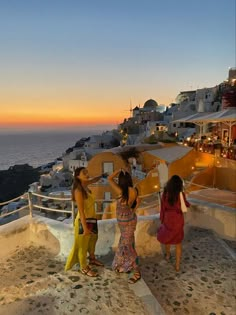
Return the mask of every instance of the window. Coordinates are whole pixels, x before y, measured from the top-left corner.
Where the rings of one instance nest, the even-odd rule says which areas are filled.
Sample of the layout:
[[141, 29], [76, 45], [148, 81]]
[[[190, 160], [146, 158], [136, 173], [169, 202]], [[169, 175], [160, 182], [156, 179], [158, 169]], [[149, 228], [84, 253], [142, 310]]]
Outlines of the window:
[[104, 199], [107, 200], [111, 200], [111, 192], [105, 192], [104, 195]]
[[113, 162], [104, 162], [103, 165], [103, 173], [107, 173], [109, 174], [113, 173], [114, 169], [114, 167]]

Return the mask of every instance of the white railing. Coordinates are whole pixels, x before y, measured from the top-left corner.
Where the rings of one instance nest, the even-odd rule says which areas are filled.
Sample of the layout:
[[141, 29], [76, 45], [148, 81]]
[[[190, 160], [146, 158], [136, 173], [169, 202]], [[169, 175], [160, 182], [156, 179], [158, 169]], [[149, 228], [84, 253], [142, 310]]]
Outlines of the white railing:
[[[7, 209], [6, 213], [0, 213], [0, 218], [9, 216], [10, 215], [16, 213], [18, 213], [23, 210], [28, 209], [29, 209], [29, 206], [27, 205], [25, 205], [21, 207], [14, 210], [8, 212], [8, 211]], [[13, 202], [27, 198], [27, 194], [24, 194], [20, 196], [13, 199], [9, 200], [5, 202], [0, 203], [0, 207], [3, 206], [7, 205]]]
[[[17, 209], [10, 211], [6, 209], [3, 210], [7, 212], [3, 214], [0, 213], [0, 219], [22, 211], [23, 210], [28, 210], [28, 213], [32, 218], [33, 214], [33, 210], [36, 209], [52, 212], [56, 212], [60, 213], [64, 215], [66, 213], [71, 214], [73, 222], [75, 218], [75, 204], [70, 197], [56, 197], [44, 195], [38, 193], [28, 192], [28, 193], [2, 203], [0, 203], [0, 207], [5, 205], [9, 205], [12, 202], [19, 200], [26, 200], [27, 204], [22, 206]], [[156, 191], [155, 193], [147, 194], [148, 195], [139, 196], [142, 201], [143, 205], [139, 208], [145, 210], [149, 208], [152, 208], [159, 205], [159, 195]], [[96, 199], [96, 203], [100, 202], [103, 203], [112, 203], [116, 199]], [[52, 206], [46, 206], [45, 204], [48, 200], [52, 200]], [[146, 197], [148, 199], [149, 197], [153, 197], [157, 199], [145, 202]], [[96, 214], [103, 214], [103, 211], [96, 211]], [[70, 207], [65, 207], [66, 203], [70, 203]], [[56, 205], [55, 201], [59, 201], [61, 203]], [[106, 211], [106, 215], [112, 212]], [[63, 203], [64, 207], [60, 207]]]
[[[28, 210], [28, 213], [32, 218], [33, 214], [33, 209], [37, 209], [63, 213], [61, 214], [67, 213], [71, 214], [74, 221], [75, 208], [74, 210], [74, 202], [71, 201], [71, 198], [59, 197], [53, 197], [40, 194], [36, 193], [28, 192], [28, 193], [7, 201], [5, 202], [0, 203], [0, 207], [3, 206], [7, 206], [11, 204], [13, 202], [21, 200], [26, 200], [27, 204], [20, 207], [14, 210], [10, 211], [10, 208], [0, 209], [0, 211], [2, 210], [5, 212], [0, 214], [0, 218], [6, 217], [12, 215], [12, 214], [21, 212], [23, 210]], [[61, 208], [52, 208], [44, 206], [41, 202], [37, 201], [35, 203], [34, 199], [34, 196], [40, 198], [50, 200], [50, 199], [59, 201], [64, 202], [70, 202], [71, 206], [70, 210], [68, 210]]]
[[[68, 197], [55, 197], [43, 195], [36, 193], [29, 192], [28, 194], [29, 200], [29, 208], [30, 214], [32, 217], [33, 209], [34, 208], [42, 210], [41, 209], [48, 211], [58, 212], [63, 214], [66, 213], [72, 214], [73, 221], [75, 216], [74, 202]], [[34, 203], [33, 200], [33, 196], [35, 196], [44, 199], [56, 201], [60, 201], [64, 203], [66, 202], [70, 202], [71, 206], [71, 210], [67, 210], [62, 208], [55, 208], [47, 207], [42, 204], [39, 202]]]
[[184, 182], [186, 185], [185, 189], [187, 193], [190, 186], [194, 186], [204, 189], [208, 189], [213, 187], [198, 184], [191, 181], [184, 180]]

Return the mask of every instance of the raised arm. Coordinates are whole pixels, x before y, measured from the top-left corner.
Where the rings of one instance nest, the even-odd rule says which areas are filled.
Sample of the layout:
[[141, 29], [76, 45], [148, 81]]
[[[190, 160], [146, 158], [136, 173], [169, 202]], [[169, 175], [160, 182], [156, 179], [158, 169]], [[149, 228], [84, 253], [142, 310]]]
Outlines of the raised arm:
[[91, 178], [89, 178], [86, 184], [89, 185], [95, 183], [101, 179], [102, 177], [103, 179], [104, 174], [101, 174], [101, 175]]
[[123, 192], [122, 191], [118, 184], [116, 183], [114, 179], [116, 178], [114, 177], [117, 177], [122, 170], [123, 169], [117, 169], [119, 170], [115, 170], [112, 174], [107, 177], [109, 178], [107, 178], [109, 183], [116, 193], [119, 195]]
[[135, 187], [133, 188], [134, 192], [134, 198], [133, 205], [135, 202], [135, 206], [133, 208], [134, 212], [136, 211], [139, 206], [141, 202], [141, 201], [138, 195], [138, 189]]

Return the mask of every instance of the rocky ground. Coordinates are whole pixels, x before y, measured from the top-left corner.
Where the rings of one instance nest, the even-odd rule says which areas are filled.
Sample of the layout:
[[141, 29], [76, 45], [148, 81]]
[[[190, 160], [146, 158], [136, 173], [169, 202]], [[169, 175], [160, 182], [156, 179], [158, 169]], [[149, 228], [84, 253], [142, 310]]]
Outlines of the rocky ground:
[[20, 196], [26, 192], [27, 192], [30, 184], [39, 180], [40, 175], [39, 168], [34, 168], [28, 165], [29, 164], [25, 164], [23, 165], [16, 165], [11, 167], [7, 170], [1, 170], [0, 173], [0, 203], [3, 202], [7, 201]]
[[140, 315], [147, 314], [144, 306], [141, 301], [128, 286], [126, 273], [122, 275], [117, 274], [110, 270], [110, 266], [102, 267], [98, 267], [99, 277], [95, 278], [86, 277], [80, 273], [75, 269], [74, 271], [64, 272], [64, 262], [59, 261], [49, 253], [45, 247], [37, 247], [30, 245], [29, 247], [16, 249], [13, 255], [5, 259], [1, 259], [0, 282], [0, 315], [33, 315], [38, 314], [49, 315], [84, 314], [99, 315], [124, 314], [136, 314]]
[[[24, 248], [16, 248], [15, 252], [10, 256], [1, 260], [0, 279], [0, 315], [33, 315], [37, 314], [50, 315], [82, 314], [101, 315], [121, 314], [126, 315], [133, 314], [142, 315], [149, 314], [145, 305], [132, 289], [132, 285], [127, 285], [127, 274], [115, 274], [110, 268], [112, 257], [102, 257], [106, 268], [98, 267], [99, 278], [89, 278], [78, 272], [76, 268], [72, 271], [64, 272], [64, 261], [58, 260], [44, 247], [31, 244]], [[181, 271], [177, 274], [174, 269], [174, 251], [170, 262], [166, 262], [161, 255], [141, 259], [141, 266], [143, 278], [162, 307], [168, 315], [183, 315], [187, 314], [196, 315], [235, 315], [236, 305], [235, 301], [236, 287], [235, 262], [235, 241], [226, 242], [218, 239], [211, 231], [196, 228], [192, 228], [186, 237], [184, 244]], [[157, 312], [150, 315], [158, 315]]]
[[175, 314], [180, 315], [188, 314], [195, 315], [236, 315], [236, 272], [234, 254], [230, 256], [230, 252], [234, 250], [236, 242], [232, 241], [225, 243], [218, 239], [211, 231], [197, 228], [192, 228], [186, 237], [183, 244], [183, 258], [180, 272], [176, 273], [174, 269], [175, 258], [173, 250], [171, 262], [166, 262], [161, 255], [155, 257], [142, 259], [141, 261], [143, 278], [165, 311], [167, 315]]

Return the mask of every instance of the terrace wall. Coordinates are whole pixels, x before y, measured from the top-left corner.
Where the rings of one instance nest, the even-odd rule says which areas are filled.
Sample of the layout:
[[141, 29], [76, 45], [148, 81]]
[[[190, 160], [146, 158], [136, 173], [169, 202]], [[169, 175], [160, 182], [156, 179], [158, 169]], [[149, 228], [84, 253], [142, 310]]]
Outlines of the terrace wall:
[[[73, 243], [74, 238], [73, 225], [60, 222], [43, 217], [36, 216], [32, 218], [27, 216], [0, 227], [0, 249], [1, 247], [0, 257], [4, 257], [14, 251], [17, 247], [25, 247], [32, 242], [38, 245], [42, 245], [50, 249], [50, 251], [56, 255], [61, 259], [65, 260], [69, 253]], [[214, 207], [209, 207], [206, 203], [203, 205], [193, 203], [192, 207], [185, 216], [185, 233], [188, 233], [189, 226], [196, 226], [207, 229], [211, 229], [224, 239], [235, 240], [236, 236], [236, 214], [234, 210], [232, 211]], [[136, 239], [136, 248], [139, 256], [151, 256], [162, 252], [161, 244], [156, 240], [156, 233], [160, 223], [159, 218], [159, 214], [155, 215], [145, 216], [138, 217], [138, 222], [135, 235]], [[106, 255], [114, 251], [117, 247], [120, 235], [118, 226], [115, 219], [108, 219], [98, 221], [99, 229], [99, 237], [95, 253], [99, 256]]]

